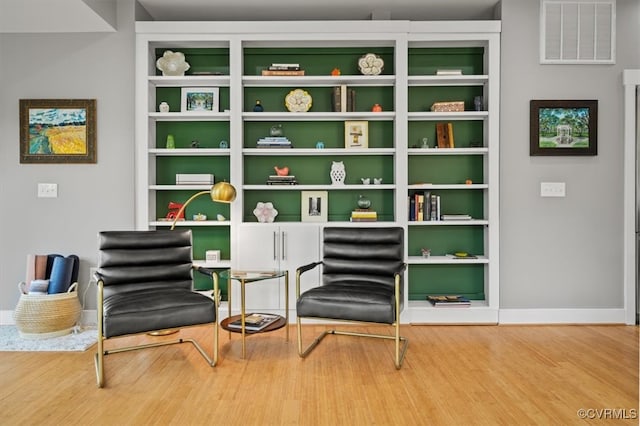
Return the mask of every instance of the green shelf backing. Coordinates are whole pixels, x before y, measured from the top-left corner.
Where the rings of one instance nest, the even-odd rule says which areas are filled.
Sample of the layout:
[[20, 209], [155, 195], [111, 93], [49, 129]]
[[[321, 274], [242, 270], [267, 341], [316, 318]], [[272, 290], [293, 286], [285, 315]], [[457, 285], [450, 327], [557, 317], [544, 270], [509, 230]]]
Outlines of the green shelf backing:
[[[282, 124], [284, 135], [292, 142], [293, 148], [315, 148], [318, 141], [323, 141], [325, 148], [345, 148], [345, 121], [324, 121], [318, 122], [306, 121], [298, 122], [244, 122], [244, 148], [255, 148], [259, 139], [270, 135], [270, 128], [275, 125]], [[393, 121], [368, 121], [368, 148], [394, 148], [394, 132]], [[282, 155], [287, 155], [285, 148]]]
[[246, 156], [244, 160], [244, 183], [251, 185], [265, 185], [269, 175], [276, 175], [274, 167], [289, 167], [289, 175], [295, 175], [299, 184], [331, 184], [330, 172], [333, 161], [343, 161], [346, 172], [345, 184], [362, 184], [361, 178], [382, 178], [383, 183], [393, 183], [394, 175], [393, 157], [387, 156], [381, 156], [375, 155], [358, 157], [354, 156], [322, 156], [318, 157], [300, 156]]
[[230, 134], [229, 123], [224, 121], [191, 121], [187, 122], [171, 121], [160, 121], [156, 123], [156, 148], [165, 148], [167, 135], [173, 134], [176, 148], [190, 148], [193, 141], [199, 141], [199, 148], [218, 148], [223, 140], [229, 144]]
[[432, 256], [441, 256], [452, 253], [462, 251], [477, 255], [484, 255], [484, 226], [478, 226], [464, 225], [446, 226], [429, 225], [425, 226], [413, 226], [409, 228], [408, 239], [408, 256], [421, 256], [421, 248], [430, 248]]
[[[202, 195], [190, 203], [187, 207], [185, 213], [185, 219], [192, 219], [193, 215], [200, 213], [205, 214], [209, 220], [216, 220], [218, 214], [222, 214], [225, 218], [230, 219], [230, 205], [222, 203], [213, 203], [208, 195]], [[177, 190], [175, 191], [156, 191], [156, 211], [158, 218], [165, 217], [168, 211], [168, 206], [170, 202], [183, 203], [187, 201], [190, 197], [198, 192], [193, 190]], [[224, 229], [226, 227], [219, 227]]]
[[[204, 72], [209, 73], [219, 73], [223, 75], [229, 75], [229, 48], [181, 48], [177, 49], [170, 47], [168, 48], [155, 48], [155, 54], [156, 60], [163, 56], [164, 50], [169, 50], [182, 52], [185, 56], [186, 61], [191, 66], [185, 73], [185, 75], [191, 75]], [[162, 75], [161, 71], [156, 69], [156, 75]]]
[[[454, 147], [459, 148], [479, 147], [484, 146], [483, 139], [483, 121], [471, 121], [458, 120], [451, 121], [453, 129], [454, 143]], [[437, 146], [436, 121], [409, 121], [408, 126], [408, 148], [417, 148], [421, 147], [423, 138], [427, 136], [429, 147], [433, 148]]]
[[409, 158], [408, 183], [413, 184], [427, 183], [436, 184], [464, 184], [467, 179], [471, 179], [473, 183], [478, 184], [483, 183], [483, 166], [484, 160], [483, 156], [477, 155], [435, 155], [433, 156], [413, 156]]
[[464, 75], [479, 75], [483, 74], [484, 53], [484, 48], [480, 47], [440, 48], [416, 48], [408, 48], [408, 65], [409, 75], [435, 75], [438, 69], [460, 69]]
[[172, 185], [176, 184], [176, 173], [184, 174], [188, 173], [199, 174], [213, 174], [216, 182], [225, 180], [229, 182], [230, 170], [229, 158], [225, 156], [196, 156], [192, 157], [174, 156], [162, 156], [157, 158], [156, 163], [156, 184], [167, 185]]
[[[244, 87], [244, 99], [243, 103], [245, 111], [251, 112], [258, 99], [266, 112], [289, 112], [286, 108], [285, 99], [289, 92], [294, 89], [301, 89], [307, 91], [312, 99], [312, 105], [308, 112], [332, 112], [332, 107], [333, 89], [330, 87], [315, 87], [293, 86], [287, 88], [279, 87], [275, 88], [271, 87]], [[355, 111], [370, 111], [374, 104], [378, 103], [382, 107], [384, 111], [394, 111], [393, 88], [384, 86], [362, 87], [351, 87], [347, 87], [355, 90]]]
[[433, 104], [437, 102], [443, 102], [464, 101], [464, 107], [465, 111], [474, 111], [474, 97], [483, 95], [483, 90], [482, 86], [421, 86], [409, 88], [408, 107], [409, 112], [430, 112]]
[[435, 265], [410, 265], [408, 274], [409, 284], [409, 300], [426, 300], [427, 295], [461, 295], [473, 300], [485, 300], [484, 281], [484, 264], [446, 265]]
[[346, 47], [320, 47], [314, 48], [306, 47], [304, 48], [245, 48], [243, 61], [244, 65], [244, 75], [260, 75], [262, 70], [267, 68], [273, 63], [299, 63], [301, 68], [305, 70], [305, 75], [315, 76], [330, 75], [333, 68], [339, 68], [343, 75], [359, 75], [358, 59], [369, 52], [379, 55], [384, 61], [383, 75], [394, 75], [394, 51], [392, 47], [368, 47], [364, 48]]
[[[394, 200], [393, 191], [387, 190], [376, 190], [372, 188], [360, 191], [350, 190], [328, 191], [328, 221], [348, 221], [352, 210], [357, 209], [357, 201], [360, 194], [372, 200], [371, 209], [377, 212], [379, 221], [394, 221]], [[301, 191], [273, 191], [269, 192], [249, 190], [244, 193], [245, 200], [243, 220], [247, 222], [258, 222], [253, 214], [253, 210], [258, 202], [272, 202], [278, 214], [274, 222], [299, 222], [301, 218]]]
[[[158, 110], [160, 102], [166, 102], [169, 104], [170, 112], [181, 112], [181, 105], [182, 89], [178, 87], [156, 87], [156, 113]], [[230, 94], [229, 87], [219, 87], [219, 111], [215, 112], [222, 112], [226, 109], [230, 109]]]

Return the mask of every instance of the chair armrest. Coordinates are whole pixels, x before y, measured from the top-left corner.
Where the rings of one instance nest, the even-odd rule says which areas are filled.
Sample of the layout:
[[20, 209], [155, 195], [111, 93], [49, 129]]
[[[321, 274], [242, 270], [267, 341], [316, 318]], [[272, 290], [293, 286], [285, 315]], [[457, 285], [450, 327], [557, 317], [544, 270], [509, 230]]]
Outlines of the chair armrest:
[[212, 279], [213, 294], [216, 308], [220, 306], [221, 297], [219, 287], [219, 278], [218, 274], [215, 269], [208, 268], [193, 264], [192, 267], [193, 269], [202, 274], [207, 276]]
[[300, 267], [296, 269], [296, 275], [299, 275], [309, 270], [310, 270], [323, 263], [322, 261], [317, 261], [319, 262], [314, 262]]
[[297, 300], [300, 296], [300, 278], [303, 273], [310, 270], [323, 263], [322, 261], [317, 261], [319, 262], [314, 262], [300, 267], [296, 269], [296, 298]]
[[404, 263], [395, 271], [394, 270], [394, 275], [398, 275], [403, 274], [406, 269], [407, 265], [408, 264]]
[[204, 266], [194, 265], [196, 264], [192, 265], [192, 268], [198, 272], [211, 278], [213, 278], [213, 274], [217, 274], [215, 270], [215, 269], [203, 267]]

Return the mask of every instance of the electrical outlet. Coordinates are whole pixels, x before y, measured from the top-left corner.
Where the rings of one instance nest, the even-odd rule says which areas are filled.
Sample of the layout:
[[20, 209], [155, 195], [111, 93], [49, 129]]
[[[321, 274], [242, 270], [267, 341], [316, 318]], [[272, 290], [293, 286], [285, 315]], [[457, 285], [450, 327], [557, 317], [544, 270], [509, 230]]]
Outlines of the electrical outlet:
[[95, 272], [96, 272], [98, 268], [96, 267], [90, 267], [89, 270], [89, 282], [94, 282], [95, 280]]
[[56, 183], [38, 183], [38, 197], [41, 198], [57, 198], [58, 194], [57, 193], [58, 188]]
[[540, 187], [540, 197], [566, 197], [565, 186], [565, 182], [541, 182]]

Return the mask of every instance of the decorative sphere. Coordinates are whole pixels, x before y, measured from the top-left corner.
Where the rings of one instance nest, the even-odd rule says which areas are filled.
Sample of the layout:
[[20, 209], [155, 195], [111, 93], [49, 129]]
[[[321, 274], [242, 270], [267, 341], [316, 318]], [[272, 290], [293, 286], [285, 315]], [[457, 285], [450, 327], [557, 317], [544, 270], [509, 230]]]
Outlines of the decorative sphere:
[[371, 205], [371, 200], [362, 195], [360, 195], [357, 203], [359, 208], [364, 209], [368, 209]]

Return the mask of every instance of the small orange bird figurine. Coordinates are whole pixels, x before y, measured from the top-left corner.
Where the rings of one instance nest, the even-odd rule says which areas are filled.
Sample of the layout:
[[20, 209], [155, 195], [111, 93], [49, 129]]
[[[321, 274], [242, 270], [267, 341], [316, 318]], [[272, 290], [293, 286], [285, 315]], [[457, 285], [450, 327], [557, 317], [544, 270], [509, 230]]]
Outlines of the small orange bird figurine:
[[274, 166], [274, 170], [275, 170], [277, 175], [280, 176], [287, 176], [289, 172], [289, 168], [287, 166], [280, 168], [278, 166]]

